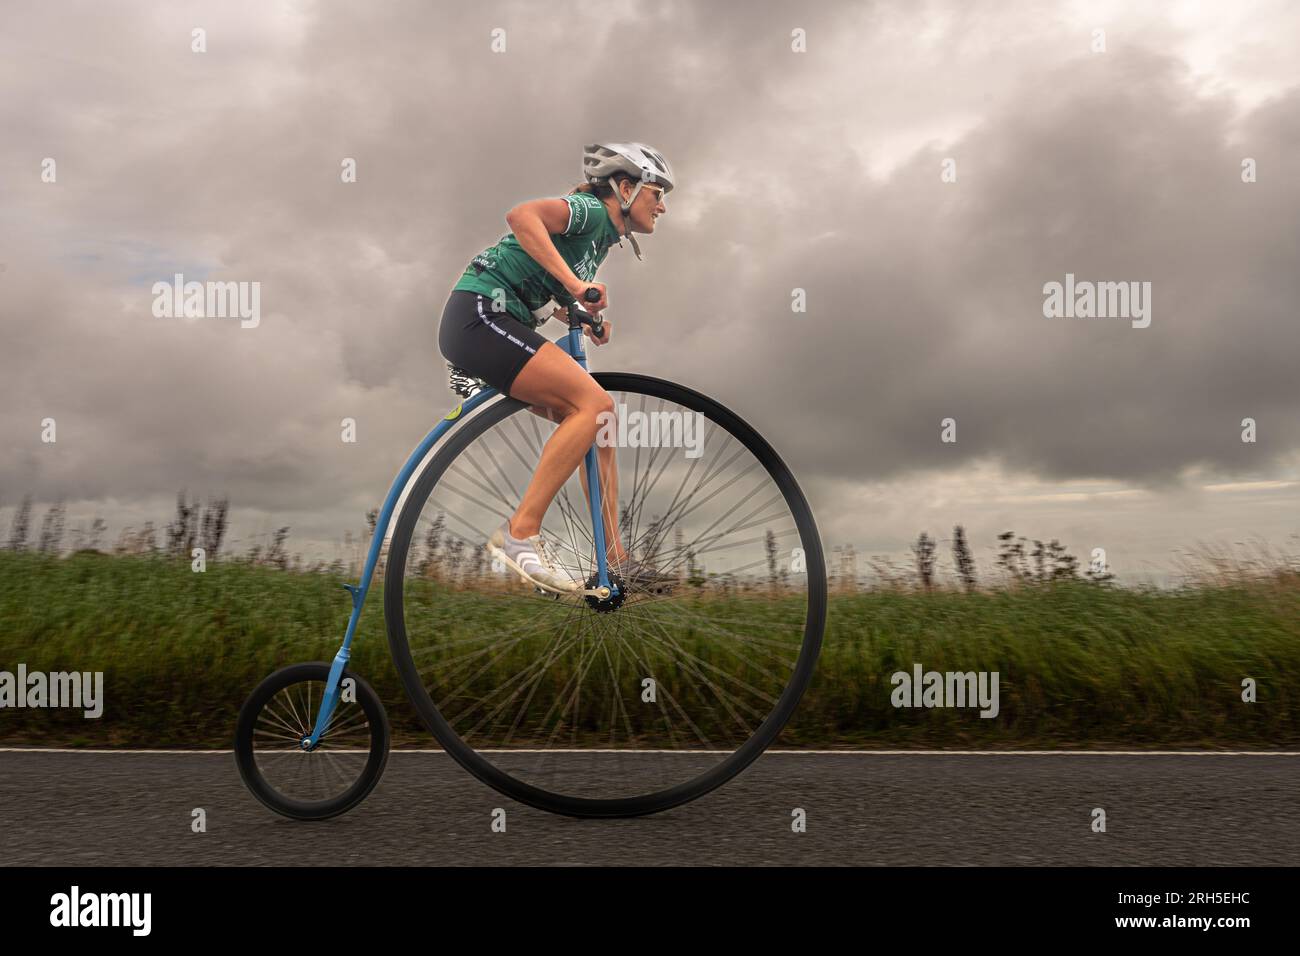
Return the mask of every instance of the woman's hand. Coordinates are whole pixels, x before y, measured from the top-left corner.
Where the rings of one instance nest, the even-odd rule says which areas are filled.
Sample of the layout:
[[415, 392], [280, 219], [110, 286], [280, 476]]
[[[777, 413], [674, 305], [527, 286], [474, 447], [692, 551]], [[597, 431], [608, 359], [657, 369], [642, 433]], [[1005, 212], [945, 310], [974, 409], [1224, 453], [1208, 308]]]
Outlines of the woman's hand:
[[[589, 315], [596, 316], [609, 305], [606, 286], [602, 283], [579, 281], [569, 286], [568, 290], [577, 301], [577, 305]], [[583, 325], [588, 337], [595, 345], [603, 345], [609, 341], [611, 324], [607, 321], [602, 324], [602, 335], [598, 337], [592, 333], [590, 325]], [[588, 302], [585, 298], [586, 292], [591, 289], [599, 291], [600, 299], [595, 302]]]
[[[575, 298], [582, 309], [594, 315], [609, 307], [606, 287], [603, 283], [587, 282], [579, 280], [567, 288], [568, 292]], [[599, 291], [600, 299], [595, 302], [586, 302], [585, 295], [588, 289], [595, 289]]]
[[612, 322], [606, 319], [601, 326], [601, 338], [596, 336], [589, 325], [585, 325], [584, 328], [588, 338], [597, 346], [605, 344], [610, 340], [612, 329]]

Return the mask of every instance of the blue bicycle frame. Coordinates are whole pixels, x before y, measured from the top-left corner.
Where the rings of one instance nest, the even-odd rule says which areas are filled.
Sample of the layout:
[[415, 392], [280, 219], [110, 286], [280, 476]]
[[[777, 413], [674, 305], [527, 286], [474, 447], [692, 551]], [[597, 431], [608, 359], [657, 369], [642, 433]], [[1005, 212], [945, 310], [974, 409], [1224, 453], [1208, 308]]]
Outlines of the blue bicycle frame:
[[[380, 512], [359, 585], [343, 584], [351, 595], [353, 607], [342, 646], [334, 657], [313, 732], [299, 743], [304, 750], [310, 750], [319, 743], [338, 703], [342, 674], [350, 657], [350, 647], [397, 502], [415, 470], [440, 438], [453, 428], [463, 416], [500, 394], [498, 390], [489, 388], [478, 392], [449, 412], [419, 444], [396, 477]], [[611, 588], [608, 572], [596, 451], [594, 445], [585, 455], [598, 576], [598, 587]], [[570, 322], [568, 333], [554, 342], [586, 370], [587, 364], [581, 321]]]

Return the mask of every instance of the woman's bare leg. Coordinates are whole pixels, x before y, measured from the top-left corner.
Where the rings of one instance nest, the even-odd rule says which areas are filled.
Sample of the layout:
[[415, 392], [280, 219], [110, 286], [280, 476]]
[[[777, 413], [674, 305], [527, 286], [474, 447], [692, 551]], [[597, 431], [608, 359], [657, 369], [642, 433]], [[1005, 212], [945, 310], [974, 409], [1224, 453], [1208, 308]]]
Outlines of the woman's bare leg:
[[[598, 446], [597, 450], [601, 489], [602, 517], [607, 548], [607, 559], [621, 564], [627, 560], [628, 555], [622, 542], [619, 524], [618, 506], [619, 496], [618, 492], [617, 449], [613, 446]], [[583, 490], [588, 502], [590, 498], [586, 468], [582, 466], [580, 473]]]
[[[618, 491], [618, 472], [616, 450], [613, 446], [598, 448], [598, 466], [601, 476], [603, 518], [608, 560], [621, 564], [627, 561], [629, 556], [617, 528], [619, 517], [617, 513]], [[530, 407], [529, 411], [537, 416], [558, 424], [562, 419], [553, 411], [540, 405]], [[590, 505], [590, 493], [585, 462], [577, 468], [586, 500]]]
[[[539, 532], [545, 512], [560, 489], [582, 462], [584, 456], [595, 440], [602, 421], [601, 413], [614, 413], [613, 399], [569, 355], [552, 343], [545, 343], [518, 374], [510, 388], [511, 397], [552, 411], [560, 423], [543, 448], [538, 465], [509, 524], [510, 535], [524, 539]], [[616, 479], [609, 505], [602, 511], [617, 510]], [[617, 539], [617, 524], [607, 531], [607, 538]], [[602, 487], [607, 483], [602, 475]]]

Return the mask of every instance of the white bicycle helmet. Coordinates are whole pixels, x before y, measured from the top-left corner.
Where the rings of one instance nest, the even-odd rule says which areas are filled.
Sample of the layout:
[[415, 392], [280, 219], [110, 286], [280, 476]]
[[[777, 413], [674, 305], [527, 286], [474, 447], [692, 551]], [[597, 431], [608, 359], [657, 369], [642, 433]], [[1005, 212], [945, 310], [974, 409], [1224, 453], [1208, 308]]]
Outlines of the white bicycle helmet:
[[584, 149], [583, 164], [583, 175], [589, 183], [608, 179], [613, 174], [621, 172], [633, 177], [663, 185], [666, 191], [671, 191], [674, 185], [674, 177], [670, 166], [665, 158], [653, 148], [641, 143], [588, 144]]
[[[604, 182], [617, 173], [623, 173], [638, 180], [636, 187], [627, 201], [619, 200], [621, 212], [626, 216], [644, 184], [648, 181], [661, 185], [666, 193], [673, 189], [675, 177], [667, 160], [656, 149], [641, 143], [590, 144], [584, 148], [583, 165], [583, 176], [588, 183]], [[641, 258], [638, 244], [626, 225], [624, 234], [630, 241], [637, 258]]]

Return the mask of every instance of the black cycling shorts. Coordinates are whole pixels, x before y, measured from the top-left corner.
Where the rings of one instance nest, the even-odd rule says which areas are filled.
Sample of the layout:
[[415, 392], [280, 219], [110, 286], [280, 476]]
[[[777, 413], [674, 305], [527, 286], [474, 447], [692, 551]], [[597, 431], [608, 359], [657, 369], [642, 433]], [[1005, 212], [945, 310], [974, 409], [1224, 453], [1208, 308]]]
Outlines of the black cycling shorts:
[[439, 344], [443, 356], [454, 366], [508, 395], [510, 387], [520, 371], [547, 340], [535, 330], [526, 326], [508, 313], [491, 311], [491, 300], [478, 293], [465, 290], [453, 290], [447, 302], [440, 323]]

